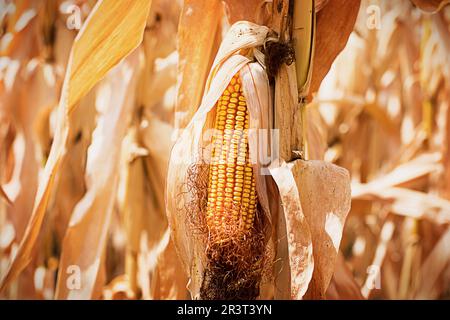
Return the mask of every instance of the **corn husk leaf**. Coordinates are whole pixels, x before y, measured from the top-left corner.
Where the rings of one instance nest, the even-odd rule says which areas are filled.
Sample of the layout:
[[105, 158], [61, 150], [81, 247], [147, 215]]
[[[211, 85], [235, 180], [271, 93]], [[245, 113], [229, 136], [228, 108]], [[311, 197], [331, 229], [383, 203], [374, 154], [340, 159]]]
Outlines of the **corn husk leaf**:
[[[291, 276], [291, 295], [292, 299], [309, 298], [316, 299], [325, 297], [325, 293], [332, 277], [345, 221], [347, 214], [350, 209], [350, 189], [349, 176], [345, 169], [320, 161], [307, 161], [297, 160], [286, 165], [271, 168], [271, 172], [278, 186], [285, 213], [288, 236]], [[312, 278], [309, 272], [314, 268]], [[312, 251], [314, 257], [310, 257]]]
[[[299, 193], [292, 171], [294, 163], [284, 164], [278, 167], [271, 168], [271, 175], [277, 184], [283, 209], [284, 219], [286, 227], [287, 239], [278, 238], [281, 243], [283, 240], [288, 243], [288, 259], [290, 273], [289, 278], [290, 284], [288, 285], [278, 282], [276, 286], [282, 286], [289, 290], [289, 298], [298, 300], [303, 298], [307, 290], [313, 274], [314, 266], [313, 247], [310, 229], [302, 209]], [[288, 268], [288, 266], [284, 266], [281, 268]]]
[[313, 247], [314, 261], [315, 266], [313, 276], [306, 296], [314, 299], [319, 298], [323, 298], [333, 274], [346, 217], [350, 209], [350, 182], [348, 172], [343, 168], [321, 161], [305, 161], [298, 160], [293, 168], [293, 172], [300, 194], [300, 198], [303, 210], [307, 221], [310, 227]]
[[[259, 26], [245, 22], [239, 22], [232, 26], [225, 38], [214, 61], [206, 86], [202, 101], [196, 113], [173, 147], [170, 160], [167, 181], [166, 207], [169, 224], [172, 231], [172, 235], [178, 254], [182, 260], [185, 272], [190, 276], [189, 289], [193, 298], [198, 298], [205, 264], [204, 243], [193, 235], [189, 227], [189, 220], [187, 206], [189, 199], [189, 192], [185, 191], [187, 179], [188, 168], [193, 164], [203, 161], [208, 161], [208, 153], [202, 151], [207, 144], [208, 138], [202, 139], [208, 115], [232, 78], [238, 71], [243, 70], [242, 79], [244, 90], [249, 96], [248, 106], [250, 115], [250, 127], [255, 128], [262, 125], [260, 117], [264, 110], [269, 110], [268, 82], [266, 77], [266, 89], [260, 92], [250, 75], [254, 74], [254, 78], [264, 80], [259, 69], [244, 69], [251, 59], [233, 53], [244, 48], [251, 48], [262, 44], [268, 31], [266, 27]], [[259, 97], [265, 98], [262, 103], [258, 101], [250, 102]]]

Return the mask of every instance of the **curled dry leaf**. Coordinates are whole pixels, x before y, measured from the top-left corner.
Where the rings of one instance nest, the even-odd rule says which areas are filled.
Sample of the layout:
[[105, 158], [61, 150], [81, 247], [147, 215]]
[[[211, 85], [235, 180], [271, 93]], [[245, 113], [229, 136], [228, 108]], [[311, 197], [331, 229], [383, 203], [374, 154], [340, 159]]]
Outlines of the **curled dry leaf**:
[[398, 166], [391, 171], [384, 174], [378, 178], [372, 180], [365, 184], [354, 184], [352, 188], [352, 198], [359, 198], [361, 194], [369, 193], [373, 190], [382, 190], [386, 188], [400, 186], [404, 187], [423, 177], [440, 171], [442, 167], [440, 163], [440, 153], [425, 153], [409, 161]]
[[309, 287], [305, 297], [314, 299], [318, 298], [323, 299], [333, 274], [343, 230], [346, 218], [350, 208], [351, 199], [349, 175], [346, 169], [321, 161], [308, 161], [296, 160], [292, 170], [300, 195], [301, 204], [311, 233], [313, 247], [314, 263], [314, 273]]
[[287, 164], [282, 164], [278, 167], [272, 165], [271, 172], [279, 189], [285, 215], [291, 275], [291, 292], [292, 298], [297, 299], [304, 297], [308, 299], [323, 299], [333, 274], [346, 217], [350, 209], [350, 182], [348, 172], [343, 168], [321, 161], [309, 161], [297, 160]]

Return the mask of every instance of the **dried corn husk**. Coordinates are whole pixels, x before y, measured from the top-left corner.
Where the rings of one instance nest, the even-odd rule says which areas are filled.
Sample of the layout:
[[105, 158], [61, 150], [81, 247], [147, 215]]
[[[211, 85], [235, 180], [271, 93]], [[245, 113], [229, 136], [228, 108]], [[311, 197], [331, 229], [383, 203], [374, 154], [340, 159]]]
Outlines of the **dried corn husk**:
[[[274, 164], [270, 169], [280, 192], [288, 236], [286, 241], [289, 249], [290, 271], [290, 290], [292, 299], [301, 299], [308, 292], [307, 298], [323, 299], [333, 274], [346, 217], [350, 209], [350, 182], [347, 170], [322, 161], [308, 161], [296, 160], [289, 163]], [[277, 286], [288, 286], [281, 278]], [[280, 236], [277, 241], [284, 241]]]
[[[250, 118], [250, 129], [269, 128], [270, 100], [270, 94], [267, 77], [262, 66], [257, 62], [253, 62], [254, 58], [252, 50], [256, 47], [262, 46], [267, 35], [269, 28], [246, 22], [238, 22], [231, 27], [219, 49], [208, 78], [202, 102], [192, 120], [175, 144], [172, 151], [169, 166], [167, 185], [166, 203], [168, 219], [175, 245], [182, 260], [186, 272], [190, 278], [189, 289], [193, 298], [199, 298], [206, 263], [205, 250], [206, 243], [202, 237], [195, 236], [190, 228], [188, 204], [192, 197], [186, 187], [189, 176], [189, 167], [194, 164], [209, 163], [209, 153], [203, 149], [208, 146], [210, 137], [204, 136], [208, 128], [207, 124], [211, 122], [212, 117], [209, 113], [233, 76], [240, 71], [242, 84], [247, 101]], [[257, 192], [264, 210], [270, 221], [266, 188], [264, 177], [257, 175]], [[256, 134], [249, 133], [249, 144], [250, 156], [256, 159], [257, 145], [259, 138]], [[248, 55], [244, 56], [237, 52], [247, 49]], [[259, 165], [255, 165], [256, 171], [258, 173]]]

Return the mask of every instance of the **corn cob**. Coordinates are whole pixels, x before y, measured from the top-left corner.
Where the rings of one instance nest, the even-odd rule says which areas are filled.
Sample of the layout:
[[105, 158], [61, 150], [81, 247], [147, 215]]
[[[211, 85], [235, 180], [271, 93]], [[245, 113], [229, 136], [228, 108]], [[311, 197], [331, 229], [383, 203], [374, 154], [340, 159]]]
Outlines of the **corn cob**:
[[222, 94], [216, 105], [215, 131], [212, 142], [212, 153], [209, 174], [207, 208], [207, 225], [212, 233], [223, 233], [229, 228], [247, 231], [252, 227], [256, 209], [256, 190], [255, 179], [252, 166], [249, 160], [248, 143], [249, 114], [247, 108], [246, 100], [243, 94], [239, 73], [237, 73], [230, 82], [227, 88]]

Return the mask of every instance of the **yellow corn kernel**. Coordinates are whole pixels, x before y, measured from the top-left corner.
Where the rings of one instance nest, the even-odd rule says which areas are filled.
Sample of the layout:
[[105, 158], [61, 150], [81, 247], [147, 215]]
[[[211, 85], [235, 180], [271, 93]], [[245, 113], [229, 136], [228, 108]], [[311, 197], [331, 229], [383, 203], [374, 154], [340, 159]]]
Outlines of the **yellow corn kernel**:
[[211, 161], [209, 172], [206, 223], [212, 232], [219, 232], [224, 230], [230, 222], [235, 223], [244, 230], [248, 230], [252, 227], [256, 209], [256, 190], [255, 179], [252, 166], [249, 162], [249, 152], [247, 136], [249, 125], [249, 117], [245, 98], [238, 73], [232, 79], [216, 105], [215, 133], [213, 137]]

